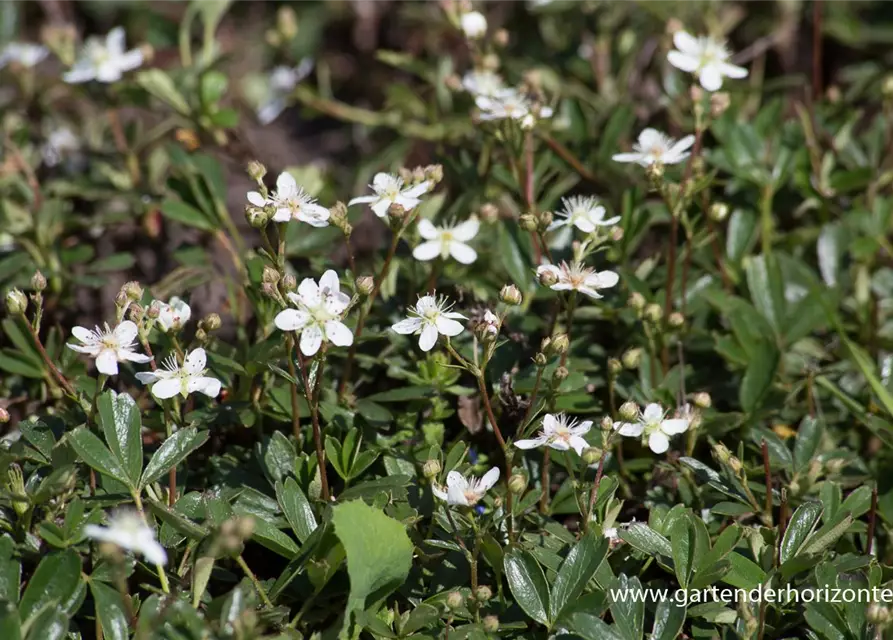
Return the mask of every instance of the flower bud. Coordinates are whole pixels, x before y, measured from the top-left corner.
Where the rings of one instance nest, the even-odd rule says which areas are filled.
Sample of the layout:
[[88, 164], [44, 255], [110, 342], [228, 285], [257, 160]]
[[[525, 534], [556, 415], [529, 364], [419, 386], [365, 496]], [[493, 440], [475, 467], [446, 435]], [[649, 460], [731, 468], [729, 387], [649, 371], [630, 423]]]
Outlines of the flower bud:
[[442, 466], [439, 460], [431, 458], [425, 461], [423, 468], [423, 473], [424, 477], [430, 480], [438, 476], [442, 470]]
[[614, 423], [613, 419], [609, 416], [605, 416], [601, 421], [600, 426], [603, 431], [609, 431], [613, 429]]
[[198, 342], [204, 343], [208, 340], [208, 336], [206, 331], [203, 328], [199, 327], [196, 330], [195, 337]]
[[0, 424], [5, 424], [9, 422], [10, 416], [8, 410], [0, 406]]
[[620, 242], [623, 238], [625, 233], [623, 228], [619, 226], [616, 226], [611, 229], [610, 233], [610, 237], [613, 242]]
[[871, 624], [880, 627], [885, 627], [891, 622], [891, 612], [889, 608], [877, 602], [872, 602], [866, 610], [865, 616], [867, 621]]
[[375, 283], [373, 276], [361, 276], [355, 279], [355, 289], [357, 293], [363, 296], [369, 296], [373, 292]]
[[149, 319], [155, 320], [159, 317], [161, 309], [161, 303], [157, 300], [153, 300], [149, 306], [147, 310], [146, 315]]
[[553, 336], [549, 348], [549, 355], [553, 356], [565, 354], [569, 347], [569, 337], [564, 333]]
[[47, 285], [47, 281], [44, 275], [38, 270], [34, 274], [31, 279], [31, 288], [36, 291], [40, 292], [44, 291]]
[[623, 367], [621, 361], [615, 358], [609, 358], [607, 366], [609, 374], [613, 377], [620, 373]]
[[730, 95], [726, 92], [717, 92], [710, 95], [710, 113], [713, 118], [718, 118], [727, 110], [730, 105]]
[[24, 293], [18, 289], [12, 289], [6, 293], [6, 307], [9, 314], [14, 316], [23, 314], [27, 308], [28, 301]]
[[341, 231], [345, 236], [349, 236], [352, 232], [352, 226], [349, 221], [347, 215], [347, 207], [343, 202], [339, 201], [329, 209], [330, 216], [329, 221], [330, 223]]
[[115, 301], [116, 306], [120, 309], [126, 308], [131, 303], [126, 293], [122, 289], [116, 294]]
[[515, 494], [521, 494], [526, 489], [528, 482], [526, 475], [516, 473], [511, 476], [509, 480], [508, 487], [511, 492]]
[[483, 37], [486, 33], [488, 25], [485, 16], [481, 13], [477, 11], [470, 11], [460, 16], [460, 25], [463, 32], [468, 39], [477, 39]]
[[729, 209], [728, 205], [722, 202], [714, 202], [709, 208], [708, 215], [711, 220], [715, 222], [721, 222], [725, 220], [729, 213]]
[[633, 292], [629, 297], [627, 302], [628, 306], [638, 312], [641, 312], [644, 308], [646, 304], [646, 300], [642, 294], [638, 292]]
[[637, 419], [639, 415], [639, 409], [637, 404], [631, 401], [629, 401], [622, 404], [618, 412], [621, 419], [625, 421], [632, 421]]
[[486, 222], [496, 222], [499, 218], [499, 211], [498, 207], [491, 203], [486, 203], [480, 207], [479, 217]]
[[297, 288], [297, 284], [296, 277], [291, 274], [286, 274], [281, 281], [283, 289], [287, 292], [295, 291]]
[[128, 313], [129, 313], [130, 320], [138, 324], [142, 321], [145, 316], [146, 310], [140, 304], [134, 303], [129, 307]]
[[433, 187], [442, 181], [444, 176], [443, 167], [441, 164], [435, 164], [433, 165], [429, 165], [424, 168], [424, 172], [423, 179], [431, 183]]
[[489, 615], [484, 617], [482, 621], [483, 627], [485, 632], [490, 633], [497, 633], [499, 629], [500, 624], [499, 619], [496, 615]]
[[885, 76], [882, 86], [882, 92], [885, 97], [893, 97], [893, 74]]
[[684, 326], [685, 322], [685, 318], [683, 314], [679, 312], [674, 312], [669, 315], [667, 320], [668, 326], [674, 329], [678, 329]]
[[270, 214], [263, 208], [249, 205], [245, 207], [245, 216], [248, 223], [252, 228], [261, 229], [266, 227], [270, 219]]
[[643, 313], [646, 320], [647, 321], [653, 324], [658, 324], [661, 320], [663, 316], [663, 309], [659, 304], [651, 303], [646, 306]]
[[513, 285], [505, 285], [500, 292], [500, 300], [504, 303], [515, 306], [520, 305], [523, 298], [521, 293], [516, 286], [512, 284]]
[[600, 460], [604, 452], [600, 449], [595, 447], [588, 447], [583, 450], [582, 457], [583, 461], [588, 465], [594, 464]]
[[24, 477], [21, 467], [16, 462], [9, 465], [7, 473], [8, 477], [7, 487], [15, 511], [20, 517], [26, 513], [30, 506], [25, 486]]
[[552, 223], [554, 219], [553, 213], [549, 211], [543, 211], [538, 214], [537, 218], [538, 230], [544, 233]]
[[538, 279], [541, 285], [545, 286], [550, 287], [558, 282], [558, 276], [551, 270], [542, 270], [538, 275]]
[[461, 592], [457, 591], [451, 591], [448, 595], [446, 599], [446, 603], [448, 608], [453, 610], [458, 609], [464, 605], [465, 601], [465, 597]]
[[236, 535], [244, 541], [250, 539], [254, 534], [256, 526], [254, 517], [250, 516], [241, 516], [237, 519], [235, 531]]
[[259, 184], [261, 184], [263, 179], [267, 172], [266, 167], [258, 161], [252, 159], [247, 166], [247, 172], [250, 178]]
[[208, 313], [199, 323], [199, 327], [208, 332], [219, 330], [222, 324], [220, 316], [216, 313]]
[[694, 394], [692, 399], [694, 404], [699, 408], [704, 409], [710, 408], [712, 404], [712, 400], [710, 394], [706, 392], [701, 392]]
[[277, 284], [280, 279], [281, 275], [278, 271], [269, 265], [264, 265], [262, 273], [262, 282], [264, 283]]
[[282, 6], [277, 13], [277, 28], [282, 37], [287, 41], [293, 40], [298, 35], [298, 23], [296, 14], [292, 7]]
[[275, 299], [279, 299], [279, 294], [276, 288], [273, 284], [268, 282], [264, 282], [261, 286], [261, 290], [263, 294], [271, 298]]
[[121, 291], [126, 295], [128, 299], [134, 302], [137, 302], [143, 298], [143, 289], [139, 283], [135, 281], [129, 281], [123, 285]]
[[481, 585], [475, 590], [474, 595], [475, 599], [479, 602], [484, 603], [492, 599], [493, 595], [492, 591], [490, 587], [486, 585]]
[[704, 95], [704, 91], [698, 84], [693, 84], [690, 88], [690, 96], [691, 100], [695, 103], [700, 103], [702, 100]]
[[528, 231], [536, 231], [537, 227], [537, 221], [536, 217], [531, 214], [524, 214], [519, 217], [519, 225], [523, 230]]
[[657, 189], [663, 183], [664, 169], [663, 163], [655, 162], [645, 168], [646, 177], [648, 178], [653, 188]]
[[666, 24], [666, 33], [670, 35], [674, 35], [675, 33], [684, 29], [682, 21], [677, 18], [670, 18]]
[[546, 365], [548, 360], [546, 354], [539, 352], [535, 354], [533, 359], [536, 366], [538, 367], [542, 367]]
[[387, 216], [392, 229], [399, 229], [403, 224], [407, 213], [404, 207], [396, 203], [392, 203], [387, 210]]
[[641, 348], [635, 347], [627, 350], [622, 356], [622, 363], [625, 368], [632, 370], [638, 368], [641, 360], [642, 350]]
[[555, 389], [568, 377], [569, 373], [568, 369], [564, 366], [560, 366], [555, 369], [552, 378], [552, 384]]

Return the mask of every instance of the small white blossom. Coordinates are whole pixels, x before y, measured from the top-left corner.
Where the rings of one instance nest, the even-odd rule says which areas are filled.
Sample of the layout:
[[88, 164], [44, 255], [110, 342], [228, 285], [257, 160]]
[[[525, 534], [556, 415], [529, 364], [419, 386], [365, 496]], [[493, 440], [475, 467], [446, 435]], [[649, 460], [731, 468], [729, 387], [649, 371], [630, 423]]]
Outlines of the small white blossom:
[[148, 526], [141, 516], [133, 510], [123, 509], [113, 514], [109, 519], [109, 527], [105, 527], [89, 524], [84, 527], [84, 534], [93, 540], [112, 543], [125, 550], [140, 554], [150, 563], [163, 566], [167, 563], [167, 554], [161, 544], [156, 540], [154, 530]]
[[536, 120], [550, 118], [554, 111], [549, 107], [542, 107], [535, 109], [533, 104], [525, 95], [514, 89], [506, 89], [491, 95], [478, 95], [475, 100], [476, 105], [480, 111], [480, 121], [492, 121], [505, 119], [519, 121], [522, 127], [529, 128], [535, 124]]
[[500, 476], [499, 468], [493, 467], [479, 479], [473, 476], [466, 479], [462, 474], [456, 471], [452, 471], [448, 474], [446, 489], [432, 484], [432, 490], [435, 496], [451, 505], [460, 506], [473, 506], [482, 499], [486, 492], [495, 485]]
[[248, 192], [247, 199], [253, 205], [258, 207], [273, 206], [275, 210], [272, 220], [276, 222], [286, 222], [293, 220], [305, 222], [315, 227], [327, 227], [330, 214], [329, 209], [317, 204], [316, 199], [305, 192], [303, 188], [298, 186], [293, 176], [287, 172], [283, 172], [278, 176], [275, 191], [266, 199], [257, 191]]
[[404, 188], [402, 178], [389, 174], [381, 172], [374, 176], [373, 183], [369, 186], [375, 192], [375, 196], [360, 196], [349, 201], [348, 206], [361, 203], [369, 203], [374, 213], [381, 218], [386, 216], [389, 208], [393, 204], [400, 205], [405, 211], [409, 211], [416, 207], [421, 201], [420, 196], [428, 192], [432, 185], [428, 181], [409, 187]]
[[474, 70], [466, 73], [462, 79], [462, 87], [469, 93], [475, 96], [480, 96], [495, 97], [513, 92], [514, 90], [506, 87], [502, 78], [497, 74], [488, 70]]
[[314, 64], [312, 59], [304, 58], [296, 67], [278, 66], [271, 71], [268, 81], [267, 94], [255, 113], [259, 122], [265, 125], [274, 121], [284, 110], [288, 104], [288, 98], [298, 84], [309, 76]]
[[479, 229], [479, 223], [476, 218], [472, 218], [455, 226], [445, 226], [437, 227], [427, 219], [422, 219], [418, 225], [419, 234], [425, 241], [413, 250], [413, 256], [419, 261], [429, 261], [439, 256], [443, 259], [451, 256], [462, 264], [472, 264], [477, 258], [477, 252], [465, 243], [476, 237]]
[[159, 399], [168, 399], [180, 394], [185, 398], [191, 393], [198, 392], [212, 397], [217, 397], [221, 389], [221, 382], [213, 377], [206, 376], [206, 354], [203, 348], [197, 348], [186, 356], [183, 366], [180, 367], [174, 355], [169, 356], [162, 364], [162, 368], [147, 372], [140, 372], [136, 374], [137, 379], [144, 384], [151, 385], [150, 390], [153, 396]]
[[568, 419], [564, 414], [546, 414], [543, 419], [543, 429], [536, 438], [518, 440], [513, 444], [520, 449], [530, 449], [545, 446], [561, 451], [574, 450], [578, 455], [582, 455], [583, 450], [589, 446], [588, 442], [582, 437], [592, 428], [592, 421], [583, 421], [578, 425], [575, 420]]
[[616, 154], [612, 158], [615, 162], [630, 163], [637, 163], [645, 167], [655, 164], [669, 165], [681, 163], [690, 155], [688, 149], [695, 143], [695, 136], [691, 135], [686, 136], [677, 142], [668, 136], [652, 128], [647, 128], [640, 133], [638, 140], [633, 146], [633, 152]]
[[188, 322], [191, 317], [191, 307], [184, 301], [176, 296], [171, 298], [169, 303], [165, 303], [160, 301], [155, 301], [159, 309], [159, 314], [157, 320], [157, 325], [160, 330], [165, 333], [172, 330], [177, 332]]
[[695, 74], [699, 79], [701, 86], [708, 91], [717, 91], [722, 87], [723, 77], [738, 79], [747, 77], [748, 73], [747, 69], [732, 64], [728, 62], [731, 56], [723, 41], [707, 36], [695, 37], [684, 31], [677, 31], [674, 35], [673, 39], [676, 49], [668, 52], [668, 61], [674, 66], [681, 70]]
[[477, 39], [483, 37], [486, 33], [488, 26], [487, 21], [484, 15], [477, 11], [471, 11], [463, 14], [460, 18], [460, 22], [461, 28], [466, 37], [470, 39]]
[[570, 263], [563, 262], [558, 266], [549, 264], [541, 265], [537, 270], [537, 275], [541, 276], [545, 273], [550, 273], [558, 280], [549, 287], [553, 290], [562, 291], [575, 290], [591, 298], [598, 299], [604, 297], [597, 292], [601, 289], [613, 287], [619, 282], [618, 274], [609, 270], [598, 272], [577, 262]]
[[92, 331], [83, 327], [77, 326], [72, 329], [72, 335], [83, 344], [66, 344], [70, 349], [86, 354], [96, 359], [96, 367], [99, 372], [106, 375], [116, 375], [118, 371], [118, 363], [128, 361], [139, 363], [146, 363], [152, 360], [152, 357], [134, 352], [135, 341], [138, 333], [137, 326], [131, 321], [124, 321], [112, 330], [106, 323], [103, 330], [97, 327]]
[[573, 197], [561, 199], [565, 209], [555, 214], [559, 217], [551, 223], [548, 230], [554, 230], [567, 225], [573, 226], [585, 233], [591, 234], [600, 226], [612, 226], [621, 220], [620, 215], [605, 219], [606, 209], [599, 204], [597, 198], [591, 197], [571, 196]]
[[276, 327], [284, 331], [295, 331], [300, 333], [300, 347], [303, 354], [309, 357], [316, 355], [324, 339], [340, 347], [350, 346], [353, 342], [353, 333], [341, 320], [342, 314], [350, 303], [350, 297], [341, 291], [338, 276], [334, 270], [327, 270], [319, 280], [319, 284], [311, 278], [304, 279], [299, 286], [297, 293], [290, 292], [286, 295], [298, 309], [287, 309], [279, 313], [274, 320]]
[[495, 337], [499, 334], [501, 322], [498, 316], [488, 309], [485, 312], [481, 324], [483, 327], [485, 332], [491, 336]]
[[125, 30], [121, 27], [116, 27], [110, 31], [104, 39], [92, 36], [87, 39], [74, 66], [62, 77], [67, 83], [82, 83], [94, 80], [105, 83], [115, 82], [121, 79], [123, 73], [137, 68], [143, 64], [143, 55], [140, 49], [125, 50]]
[[393, 325], [392, 329], [397, 333], [405, 335], [419, 334], [419, 346], [425, 352], [430, 351], [436, 343], [438, 335], [453, 337], [460, 334], [464, 329], [463, 325], [457, 320], [467, 319], [461, 314], [449, 311], [450, 306], [444, 298], [438, 299], [431, 295], [426, 295], [419, 298], [415, 306], [409, 309], [410, 317]]
[[0, 69], [10, 63], [16, 63], [26, 68], [33, 68], [46, 58], [50, 51], [44, 46], [31, 43], [26, 43], [12, 42], [5, 46], [0, 54]]
[[653, 452], [658, 454], [666, 452], [669, 447], [669, 436], [685, 432], [688, 428], [689, 422], [684, 419], [665, 419], [665, 413], [658, 403], [650, 403], [640, 413], [638, 421], [634, 423], [614, 423], [614, 429], [622, 436], [647, 438], [649, 447]]
[[46, 141], [41, 148], [41, 155], [46, 166], [52, 167], [58, 165], [67, 156], [77, 154], [80, 150], [81, 146], [81, 142], [72, 130], [66, 126], [62, 126], [52, 130], [47, 137]]

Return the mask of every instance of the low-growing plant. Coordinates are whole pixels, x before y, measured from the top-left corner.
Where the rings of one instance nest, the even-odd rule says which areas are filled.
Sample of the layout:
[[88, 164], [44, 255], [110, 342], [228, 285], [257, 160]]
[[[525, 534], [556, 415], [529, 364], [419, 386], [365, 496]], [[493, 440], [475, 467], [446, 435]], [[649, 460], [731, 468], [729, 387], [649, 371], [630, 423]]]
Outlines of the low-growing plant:
[[[874, 49], [890, 28], [878, 3], [661, 3], [541, 2], [480, 5], [448, 0], [361, 8], [359, 53], [336, 50], [319, 35], [346, 23], [343, 2], [284, 6], [195, 1], [171, 6], [40, 3], [48, 18], [37, 45], [24, 42], [37, 7], [10, 4], [1, 11], [3, 38], [22, 30], [3, 50], [3, 160], [0, 169], [0, 281], [5, 289], [0, 393], [0, 633], [2, 640], [147, 639], [576, 637], [588, 640], [711, 638], [881, 639], [893, 620], [889, 541], [893, 493], [884, 469], [893, 459], [893, 274], [891, 270], [893, 85]], [[268, 130], [299, 112], [312, 129], [336, 131], [350, 153], [314, 149], [319, 157], [289, 167], [251, 139], [252, 122]], [[126, 23], [78, 42], [69, 5], [86, 24]], [[279, 66], [242, 78], [245, 47]], [[808, 74], [789, 64], [796, 35], [810, 41]], [[401, 37], [393, 45], [367, 40], [378, 18]], [[823, 64], [822, 52], [833, 44], [846, 62]], [[246, 30], [260, 19], [263, 44]]]

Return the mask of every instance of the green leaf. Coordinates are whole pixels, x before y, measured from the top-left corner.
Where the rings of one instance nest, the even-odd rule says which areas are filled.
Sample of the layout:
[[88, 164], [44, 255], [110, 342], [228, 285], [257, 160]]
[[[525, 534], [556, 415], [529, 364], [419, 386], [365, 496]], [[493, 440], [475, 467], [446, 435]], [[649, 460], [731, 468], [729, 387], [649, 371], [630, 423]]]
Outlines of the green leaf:
[[743, 409], [748, 413], [752, 413], [759, 409], [764, 396], [771, 386], [778, 366], [780, 355], [778, 350], [774, 344], [761, 340], [751, 345], [752, 352], [750, 360], [741, 383], [739, 391], [739, 400]]
[[837, 523], [833, 522], [819, 530], [809, 539], [803, 550], [806, 555], [822, 553], [837, 541], [841, 537], [845, 534], [854, 521], [854, 518], [848, 514], [842, 517]]
[[557, 621], [566, 608], [577, 599], [606, 556], [609, 544], [607, 539], [602, 536], [587, 534], [578, 543], [574, 545], [562, 564], [552, 587], [550, 603], [551, 620]]
[[755, 237], [755, 233], [757, 222], [757, 217], [750, 211], [740, 209], [736, 209], [730, 217], [727, 231], [726, 252], [729, 259], [734, 263], [739, 263], [751, 245]]
[[292, 559], [299, 551], [297, 544], [285, 533], [266, 520], [255, 518], [255, 530], [253, 534], [252, 539], [268, 549], [288, 559]]
[[550, 626], [549, 610], [550, 602], [549, 588], [542, 569], [535, 559], [529, 552], [521, 550], [514, 550], [505, 555], [504, 570], [512, 594], [516, 602], [529, 617], [546, 626]]
[[289, 477], [284, 484], [278, 481], [275, 486], [276, 496], [285, 516], [301, 543], [304, 543], [316, 528], [317, 524], [314, 514], [309, 502], [295, 480]]
[[188, 427], [175, 433], [162, 444], [152, 457], [146, 467], [140, 482], [140, 489], [157, 480], [170, 469], [175, 467], [191, 453], [205, 443], [208, 438], [208, 431], [199, 432], [193, 427]]
[[69, 622], [69, 617], [62, 606], [56, 605], [54, 606], [48, 606], [39, 611], [29, 623], [28, 638], [36, 640], [62, 640], [68, 636]]
[[137, 486], [142, 471], [143, 455], [140, 413], [133, 398], [125, 393], [117, 394], [113, 391], [107, 391], [101, 395], [98, 401], [99, 420], [108, 446], [127, 476], [131, 487]]
[[5, 535], [0, 538], [0, 593], [2, 598], [11, 600], [15, 603], [18, 603], [21, 575], [21, 562], [14, 556], [15, 546], [13, 539], [9, 535]]
[[202, 211], [182, 201], [174, 200], [165, 200], [162, 204], [160, 209], [162, 214], [174, 221], [206, 231], [213, 231], [215, 226]]
[[53, 604], [66, 605], [78, 589], [81, 578], [81, 563], [80, 556], [72, 550], [67, 550], [62, 552], [49, 555], [43, 558], [32, 576], [22, 596], [19, 609], [22, 620], [27, 620], [35, 613], [43, 607]]
[[160, 69], [155, 68], [137, 73], [135, 77], [136, 82], [148, 92], [162, 101], [183, 115], [188, 115], [190, 112], [189, 104], [177, 88], [172, 78], [166, 73]]
[[575, 633], [586, 640], [625, 640], [625, 638], [620, 632], [616, 626], [609, 625], [600, 618], [589, 613], [583, 612], [576, 612], [568, 616], [567, 624], [568, 628]]
[[21, 640], [22, 636], [21, 625], [18, 612], [14, 603], [4, 600], [0, 600], [0, 638], [7, 640]]
[[822, 435], [823, 430], [821, 424], [817, 419], [810, 416], [805, 416], [800, 423], [794, 445], [793, 459], [795, 472], [799, 472], [805, 470], [810, 464], [817, 451]]
[[854, 343], [839, 330], [839, 335], [843, 343], [846, 347], [852, 359], [863, 375], [882, 406], [883, 406], [889, 417], [893, 418], [893, 397], [886, 387], [878, 377], [871, 359], [865, 351]]
[[786, 315], [786, 301], [784, 295], [784, 282], [778, 261], [771, 254], [752, 257], [746, 263], [747, 282], [753, 304], [770, 325], [777, 337], [783, 335]]
[[89, 585], [95, 604], [96, 615], [101, 624], [104, 640], [129, 640], [129, 624], [121, 594], [117, 590], [102, 582], [95, 580], [90, 580]]
[[128, 475], [117, 459], [101, 440], [85, 427], [81, 426], [68, 433], [66, 438], [80, 458], [90, 467], [103, 474], [109, 476], [130, 487]]
[[687, 588], [691, 574], [693, 570], [695, 561], [695, 531], [688, 517], [680, 517], [673, 523], [671, 535], [672, 558], [677, 579], [682, 588]]
[[729, 553], [728, 559], [731, 565], [731, 569], [723, 577], [722, 581], [734, 587], [744, 589], [751, 589], [756, 587], [765, 582], [767, 576], [760, 566], [747, 558], [736, 552]]
[[823, 510], [821, 504], [817, 502], [805, 502], [792, 515], [785, 533], [780, 549], [780, 560], [782, 564], [798, 555], [800, 550], [813, 531], [818, 522]]
[[620, 574], [613, 586], [615, 592], [625, 592], [627, 595], [625, 599], [616, 598], [610, 606], [611, 613], [618, 630], [626, 640], [642, 640], [644, 632], [645, 599], [641, 597], [633, 597], [632, 594], [643, 589], [638, 577], [628, 578], [625, 574]]
[[679, 637], [686, 615], [686, 607], [679, 604], [674, 600], [668, 598], [658, 602], [654, 615], [654, 624], [652, 629], [651, 640], [674, 640]]
[[619, 527], [618, 534], [620, 538], [631, 545], [636, 549], [650, 555], [659, 556], [672, 557], [672, 548], [669, 540], [643, 523], [636, 523], [624, 529]]
[[332, 519], [335, 534], [343, 546], [346, 554], [348, 574], [350, 581], [350, 595], [344, 615], [344, 631], [349, 626], [352, 612], [362, 611], [384, 598], [404, 583], [412, 566], [413, 546], [402, 524], [386, 515], [379, 509], [370, 506], [360, 500], [334, 505]]
[[524, 255], [521, 246], [520, 231], [517, 227], [505, 225], [500, 227], [497, 249], [497, 254], [502, 257], [503, 264], [513, 283], [523, 291], [529, 290], [532, 279], [532, 261]]

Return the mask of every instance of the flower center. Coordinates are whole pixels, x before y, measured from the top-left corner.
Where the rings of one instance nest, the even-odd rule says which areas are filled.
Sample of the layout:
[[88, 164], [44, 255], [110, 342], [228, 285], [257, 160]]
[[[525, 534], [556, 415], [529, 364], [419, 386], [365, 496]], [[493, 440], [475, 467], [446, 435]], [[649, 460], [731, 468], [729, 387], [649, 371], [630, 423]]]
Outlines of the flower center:
[[444, 242], [449, 242], [453, 240], [453, 235], [451, 231], [448, 231], [444, 230], [441, 234], [441, 240]]
[[471, 505], [475, 504], [480, 498], [480, 497], [474, 489], [470, 488], [464, 491], [463, 494], [467, 502]]
[[118, 347], [116, 338], [112, 335], [106, 335], [101, 337], [100, 342], [103, 348], [111, 349], [115, 349]]

